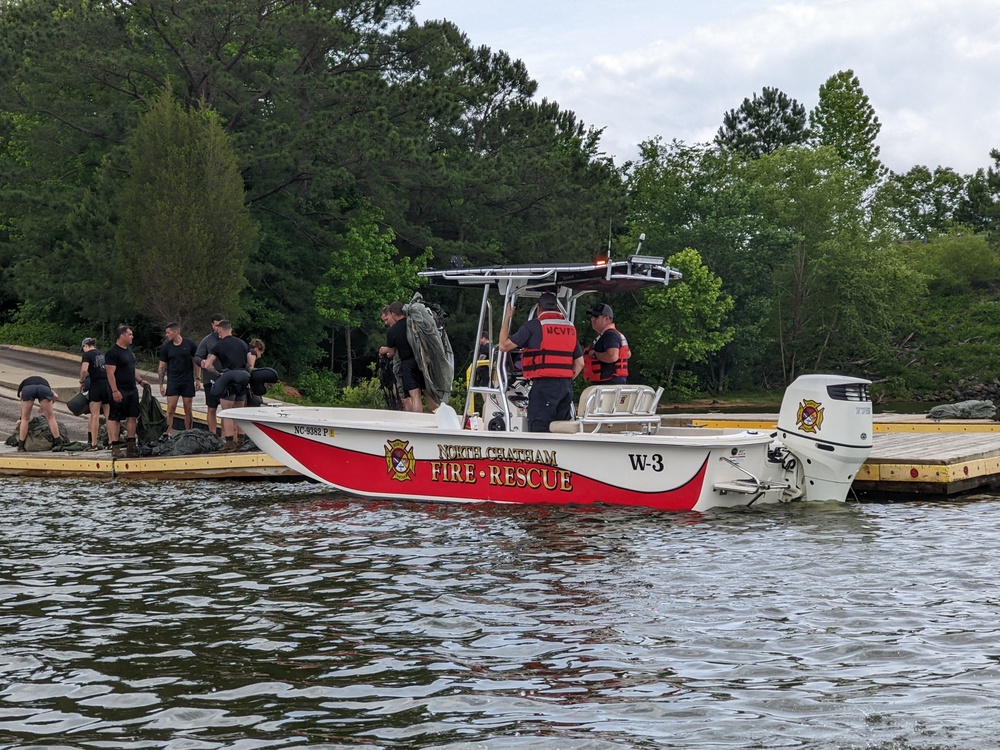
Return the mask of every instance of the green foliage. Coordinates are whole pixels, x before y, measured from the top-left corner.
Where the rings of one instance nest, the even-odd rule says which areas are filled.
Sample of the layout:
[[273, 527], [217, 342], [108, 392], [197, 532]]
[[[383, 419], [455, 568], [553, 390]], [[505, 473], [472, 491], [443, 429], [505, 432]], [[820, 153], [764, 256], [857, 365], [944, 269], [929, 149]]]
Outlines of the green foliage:
[[189, 110], [176, 101], [169, 86], [152, 101], [148, 112], [140, 119], [129, 150], [130, 174], [122, 193], [116, 242], [124, 266], [127, 295], [136, 308], [158, 322], [178, 321], [204, 326], [216, 309], [225, 309], [231, 318], [238, 316], [239, 294], [247, 282], [243, 272], [248, 258], [259, 238], [244, 202], [243, 182], [236, 165], [236, 160], [218, 117], [208, 109]]
[[721, 349], [733, 336], [732, 330], [720, 330], [721, 323], [733, 306], [731, 298], [722, 291], [722, 282], [703, 265], [699, 253], [692, 249], [686, 249], [667, 259], [666, 263], [683, 272], [683, 279], [672, 283], [669, 287], [652, 289], [646, 292], [642, 313], [633, 320], [635, 361], [645, 377], [654, 382], [672, 383], [675, 368], [680, 364], [704, 361], [708, 355]]
[[964, 294], [972, 290], [994, 287], [1000, 279], [1000, 260], [983, 235], [951, 233], [932, 237], [925, 243], [913, 243], [903, 246], [903, 251], [910, 265], [928, 277], [928, 286], [933, 293], [949, 295]]
[[921, 290], [920, 278], [904, 264], [882, 230], [872, 224], [863, 204], [864, 183], [854, 171], [846, 167], [832, 148], [786, 148], [747, 165], [747, 177], [752, 181], [754, 201], [763, 219], [775, 229], [771, 247], [776, 251], [773, 278], [775, 359], [780, 365], [781, 381], [788, 383], [803, 371], [847, 369], [856, 358], [871, 356], [885, 345], [900, 313]]
[[10, 321], [0, 326], [0, 343], [56, 350], [78, 351], [80, 342], [85, 334], [79, 329], [69, 328], [50, 321], [54, 312], [43, 305], [25, 303], [20, 306], [11, 317]]
[[901, 343], [891, 349], [892, 363], [880, 363], [880, 371], [901, 382], [916, 396], [952, 388], [960, 389], [963, 385], [973, 382], [992, 383], [1000, 377], [1000, 364], [995, 350], [1000, 337], [1000, 300], [995, 293], [966, 293], [951, 295], [928, 295], [915, 305]]
[[810, 124], [814, 138], [819, 145], [832, 147], [841, 159], [865, 185], [874, 185], [884, 170], [879, 158], [880, 149], [875, 143], [881, 127], [875, 111], [852, 70], [845, 70], [833, 75], [819, 88], [819, 104], [810, 114]]
[[339, 376], [329, 371], [309, 371], [301, 374], [296, 383], [297, 388], [304, 398], [306, 403], [318, 405], [330, 405], [336, 401], [343, 382]]
[[409, 300], [419, 283], [418, 272], [424, 269], [432, 254], [429, 248], [415, 260], [400, 256], [394, 245], [395, 233], [380, 226], [383, 217], [380, 211], [368, 209], [348, 221], [347, 230], [333, 254], [332, 261], [315, 292], [317, 312], [325, 319], [337, 325], [350, 328], [377, 317], [381, 307], [394, 300]]
[[932, 234], [950, 231], [960, 226], [963, 215], [967, 215], [967, 180], [951, 169], [939, 167], [932, 171], [925, 166], [915, 166], [904, 174], [891, 174], [879, 189], [876, 204], [877, 210], [884, 212], [900, 238], [906, 240], [927, 240]]
[[385, 400], [378, 380], [374, 378], [360, 378], [355, 386], [346, 387], [340, 392], [336, 405], [348, 407], [380, 409], [385, 409]]

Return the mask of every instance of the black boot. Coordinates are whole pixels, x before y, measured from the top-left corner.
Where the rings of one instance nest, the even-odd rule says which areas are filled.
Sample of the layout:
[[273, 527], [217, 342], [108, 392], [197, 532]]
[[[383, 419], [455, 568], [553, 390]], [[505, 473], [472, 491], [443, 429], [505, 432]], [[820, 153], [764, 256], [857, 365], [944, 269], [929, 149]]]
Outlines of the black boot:
[[17, 445], [17, 452], [26, 452], [25, 441], [23, 440], [18, 440]]
[[129, 438], [126, 442], [126, 457], [130, 458], [134, 458], [139, 457], [139, 452], [136, 438]]
[[111, 443], [110, 447], [111, 449], [111, 455], [113, 459], [122, 459], [125, 457], [124, 453], [122, 449], [122, 444], [119, 440]]

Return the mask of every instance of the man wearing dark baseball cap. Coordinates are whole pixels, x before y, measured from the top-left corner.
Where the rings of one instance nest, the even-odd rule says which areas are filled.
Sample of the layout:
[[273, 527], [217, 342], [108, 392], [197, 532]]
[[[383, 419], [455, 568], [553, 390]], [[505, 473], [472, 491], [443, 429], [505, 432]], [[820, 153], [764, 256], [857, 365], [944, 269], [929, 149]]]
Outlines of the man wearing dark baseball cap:
[[630, 351], [626, 338], [615, 327], [613, 310], [608, 304], [598, 303], [590, 310], [591, 326], [598, 336], [594, 343], [585, 350], [584, 355], [585, 362], [584, 377], [588, 382], [603, 384], [625, 384], [627, 380]]
[[528, 429], [533, 432], [548, 432], [551, 421], [570, 419], [573, 399], [572, 379], [583, 370], [583, 353], [577, 339], [575, 327], [563, 317], [555, 293], [543, 292], [538, 299], [536, 317], [524, 323], [512, 336], [509, 332], [511, 319], [515, 308], [511, 304], [505, 311], [500, 330], [498, 349], [508, 353], [519, 348], [523, 349], [522, 367], [525, 378], [531, 381], [527, 407]]
[[86, 336], [81, 343], [82, 356], [79, 380], [81, 391], [87, 390], [88, 408], [88, 450], [97, 450], [99, 446], [99, 438], [100, 416], [103, 411], [106, 422], [110, 414], [110, 391], [106, 375], [104, 354], [97, 347], [96, 338]]

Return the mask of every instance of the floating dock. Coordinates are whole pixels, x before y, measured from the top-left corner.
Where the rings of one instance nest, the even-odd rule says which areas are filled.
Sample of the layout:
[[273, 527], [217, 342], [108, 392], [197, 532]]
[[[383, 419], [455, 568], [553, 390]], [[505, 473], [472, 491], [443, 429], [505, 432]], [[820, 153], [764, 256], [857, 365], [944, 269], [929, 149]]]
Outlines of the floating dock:
[[[872, 453], [856, 477], [852, 488], [861, 495], [873, 498], [902, 499], [920, 496], [951, 496], [975, 490], [1000, 488], [1000, 422], [980, 419], [931, 420], [924, 415], [885, 414], [874, 416]], [[717, 428], [736, 428], [772, 431], [776, 429], [777, 415], [733, 414], [709, 414], [705, 415], [680, 415], [664, 418], [672, 423]]]
[[55, 477], [70, 477], [92, 479], [155, 479], [178, 480], [201, 479], [306, 479], [302, 475], [275, 461], [265, 454], [257, 451], [232, 453], [116, 459], [110, 458], [110, 451], [92, 452], [31, 452], [27, 453], [7, 452], [0, 454], [0, 476]]

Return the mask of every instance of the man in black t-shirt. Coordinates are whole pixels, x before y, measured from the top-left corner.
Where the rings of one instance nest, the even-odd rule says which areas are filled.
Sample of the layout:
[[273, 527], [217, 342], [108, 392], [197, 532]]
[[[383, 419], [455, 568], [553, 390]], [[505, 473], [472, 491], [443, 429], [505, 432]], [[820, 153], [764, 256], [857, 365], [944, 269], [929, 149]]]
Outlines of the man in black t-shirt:
[[214, 377], [211, 372], [205, 369], [203, 364], [210, 354], [213, 348], [219, 341], [218, 326], [226, 317], [218, 313], [212, 316], [212, 331], [202, 339], [197, 348], [194, 359], [194, 364], [201, 368], [202, 378], [206, 407], [206, 422], [209, 432], [216, 435], [217, 427], [217, 410], [220, 400], [212, 394], [212, 387], [214, 383]]
[[[113, 458], [137, 457], [136, 433], [139, 404], [138, 385], [145, 386], [149, 384], [136, 371], [136, 359], [131, 347], [134, 336], [132, 328], [124, 324], [116, 329], [117, 341], [105, 355], [105, 367], [111, 395], [111, 412], [107, 427]], [[126, 451], [123, 455], [120, 439], [120, 420], [126, 420]]]
[[105, 369], [105, 354], [96, 348], [96, 340], [90, 336], [82, 340], [82, 356], [80, 376], [80, 387], [82, 391], [89, 381], [88, 399], [89, 405], [88, 430], [88, 450], [98, 450], [100, 417], [103, 411], [106, 421], [110, 421], [110, 390]]
[[[256, 356], [247, 343], [233, 335], [232, 324], [226, 320], [219, 322], [218, 333], [220, 339], [202, 365], [203, 369], [215, 371], [217, 383], [213, 390], [218, 392], [223, 383], [224, 376], [229, 372], [247, 373], [247, 377], [235, 378], [231, 376], [225, 380], [233, 382], [219, 395], [221, 411], [244, 406], [247, 398], [249, 373], [256, 361]], [[222, 433], [225, 443], [223, 453], [239, 449], [243, 439], [243, 433], [232, 419], [222, 418]]]
[[399, 355], [399, 375], [403, 386], [402, 401], [404, 410], [419, 413], [423, 411], [421, 393], [427, 394], [428, 406], [432, 412], [439, 407], [430, 397], [427, 391], [423, 372], [420, 369], [411, 345], [407, 337], [407, 322], [402, 303], [397, 301], [390, 304], [387, 309], [387, 321], [390, 326], [387, 332], [386, 345], [380, 348], [379, 354], [393, 357]]
[[[173, 434], [174, 417], [179, 399], [183, 399], [185, 431], [193, 428], [193, 398], [200, 385], [197, 381], [201, 369], [194, 362], [197, 347], [192, 340], [182, 336], [180, 324], [172, 321], [165, 328], [165, 341], [159, 351], [158, 375], [160, 384], [160, 394], [167, 398], [166, 418], [168, 435]], [[166, 374], [166, 384], [162, 381]]]
[[25, 443], [28, 433], [32, 409], [36, 400], [48, 424], [54, 440], [53, 447], [61, 447], [67, 442], [61, 434], [53, 412], [53, 405], [57, 398], [46, 379], [40, 376], [30, 376], [22, 381], [17, 387], [17, 395], [20, 401], [20, 418], [17, 425], [18, 433], [17, 451], [22, 452], [26, 450]]

